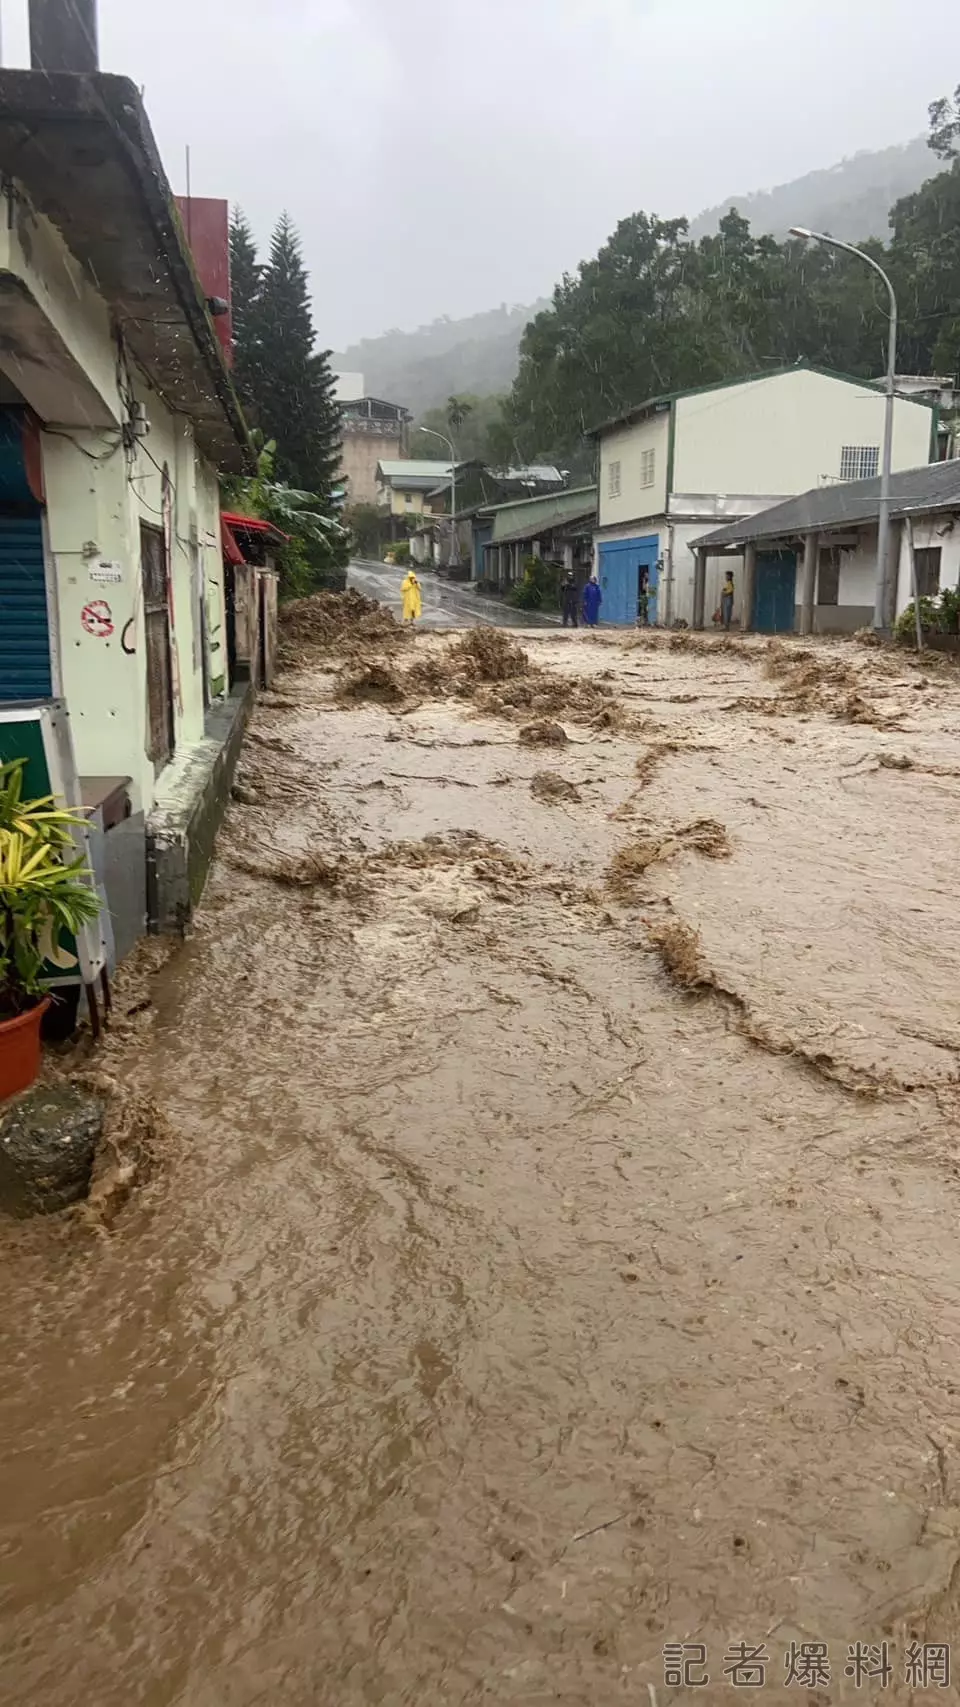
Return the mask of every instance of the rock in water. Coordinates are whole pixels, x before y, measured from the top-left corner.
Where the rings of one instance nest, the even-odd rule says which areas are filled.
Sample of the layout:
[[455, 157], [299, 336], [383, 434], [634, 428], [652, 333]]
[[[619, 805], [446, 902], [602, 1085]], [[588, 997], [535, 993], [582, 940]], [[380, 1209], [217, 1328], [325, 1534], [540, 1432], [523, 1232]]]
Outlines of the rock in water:
[[55, 1212], [88, 1195], [95, 1152], [103, 1127], [104, 1106], [97, 1098], [67, 1085], [38, 1085], [0, 1109], [0, 1209], [19, 1218]]

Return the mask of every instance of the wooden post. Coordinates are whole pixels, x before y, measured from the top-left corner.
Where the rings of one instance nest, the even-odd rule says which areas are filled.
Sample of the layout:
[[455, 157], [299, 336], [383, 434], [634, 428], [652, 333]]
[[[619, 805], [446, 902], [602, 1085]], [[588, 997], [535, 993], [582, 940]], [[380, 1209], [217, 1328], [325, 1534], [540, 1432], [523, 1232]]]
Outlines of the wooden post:
[[741, 632], [753, 631], [754, 626], [754, 612], [756, 589], [756, 566], [757, 550], [755, 542], [747, 542], [744, 549], [743, 574], [741, 592]]
[[[915, 630], [917, 651], [921, 652], [924, 648], [921, 609], [916, 570], [916, 553], [913, 517], [908, 513], [905, 524], [909, 558], [912, 595], [915, 614]], [[893, 578], [895, 592], [894, 597], [895, 601], [899, 590], [899, 567], [901, 551], [897, 552], [897, 571]], [[896, 612], [896, 602], [894, 603], [894, 621]]]
[[800, 631], [802, 635], [809, 635], [813, 630], [813, 618], [817, 571], [818, 547], [819, 534], [810, 530], [804, 537], [804, 548], [801, 596], [801, 614]]

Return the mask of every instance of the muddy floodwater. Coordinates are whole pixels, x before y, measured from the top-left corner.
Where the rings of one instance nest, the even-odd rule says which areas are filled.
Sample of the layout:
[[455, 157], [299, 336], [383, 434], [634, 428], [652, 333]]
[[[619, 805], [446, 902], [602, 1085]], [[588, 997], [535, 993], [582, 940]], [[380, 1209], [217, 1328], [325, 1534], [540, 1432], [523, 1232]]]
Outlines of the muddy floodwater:
[[[342, 655], [302, 647], [257, 711], [197, 929], [152, 980], [150, 1008], [123, 1021], [103, 1060], [120, 1093], [154, 1098], [165, 1133], [152, 1175], [117, 1216], [0, 1227], [4, 1300], [0, 1515], [3, 1700], [38, 1707], [422, 1707], [429, 1703], [609, 1704], [736, 1700], [727, 1652], [741, 1642], [766, 1653], [765, 1697], [820, 1701], [958, 1699], [904, 1676], [908, 1645], [952, 1642], [960, 1677], [960, 933], [957, 928], [960, 687], [952, 670], [858, 647], [556, 633], [519, 638], [535, 670], [488, 681], [487, 663], [450, 664], [450, 634]], [[832, 1673], [810, 1691], [786, 1683], [789, 1644], [827, 1644]], [[854, 1643], [891, 1644], [889, 1686], [844, 1672]], [[684, 1686], [664, 1676], [665, 1643], [708, 1650]]]

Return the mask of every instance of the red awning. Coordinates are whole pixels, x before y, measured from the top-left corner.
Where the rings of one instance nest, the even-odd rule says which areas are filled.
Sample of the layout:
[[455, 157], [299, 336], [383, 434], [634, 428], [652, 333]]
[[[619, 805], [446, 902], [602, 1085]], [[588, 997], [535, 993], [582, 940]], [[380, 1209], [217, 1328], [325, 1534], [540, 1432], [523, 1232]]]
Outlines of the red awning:
[[290, 537], [269, 522], [262, 519], [229, 512], [221, 512], [221, 532], [223, 552], [227, 562], [236, 565], [245, 563], [247, 559], [242, 547], [243, 534], [258, 534], [278, 543], [286, 543]]
[[290, 536], [283, 532], [270, 522], [262, 519], [229, 512], [221, 512], [221, 519], [233, 530], [260, 533], [267, 535], [278, 541], [288, 542]]
[[234, 565], [241, 565], [246, 561], [225, 516], [221, 515], [221, 538], [223, 555], [227, 563]]

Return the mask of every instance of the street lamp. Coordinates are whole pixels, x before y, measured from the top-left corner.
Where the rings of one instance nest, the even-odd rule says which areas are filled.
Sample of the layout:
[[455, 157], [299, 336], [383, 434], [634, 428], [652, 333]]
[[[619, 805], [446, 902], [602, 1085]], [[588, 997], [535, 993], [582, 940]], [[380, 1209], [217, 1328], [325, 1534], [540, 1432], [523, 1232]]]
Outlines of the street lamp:
[[885, 421], [878, 515], [878, 557], [873, 626], [876, 631], [887, 627], [887, 599], [890, 576], [890, 487], [893, 438], [897, 349], [897, 299], [890, 279], [882, 267], [864, 250], [825, 234], [796, 226], [791, 228], [790, 235], [805, 241], [814, 241], [852, 255], [867, 265], [882, 279], [889, 296], [889, 325]]
[[449, 556], [449, 566], [454, 566], [459, 560], [459, 548], [455, 551], [456, 529], [455, 517], [456, 513], [456, 452], [452, 440], [437, 431], [420, 426], [419, 431], [438, 438], [448, 446], [451, 458], [451, 526]]

